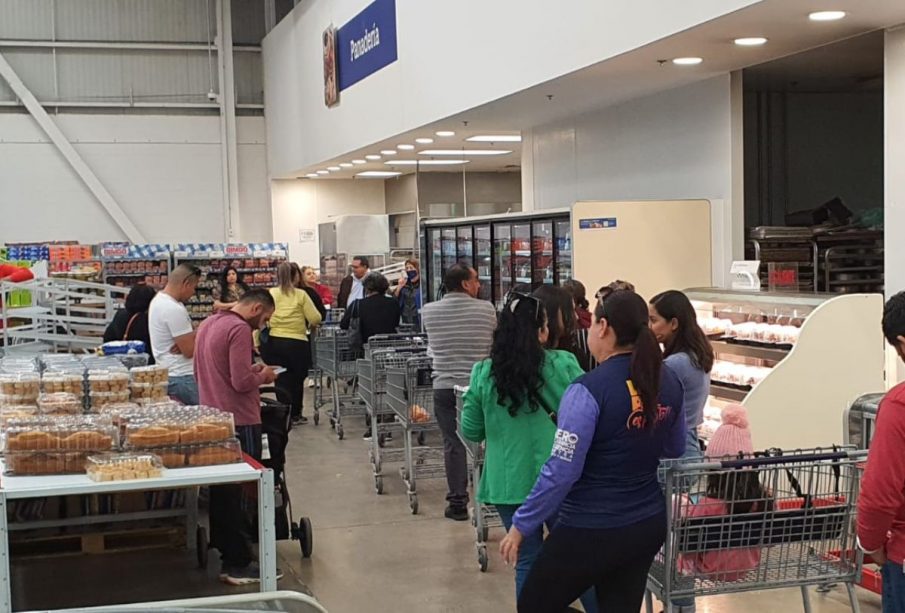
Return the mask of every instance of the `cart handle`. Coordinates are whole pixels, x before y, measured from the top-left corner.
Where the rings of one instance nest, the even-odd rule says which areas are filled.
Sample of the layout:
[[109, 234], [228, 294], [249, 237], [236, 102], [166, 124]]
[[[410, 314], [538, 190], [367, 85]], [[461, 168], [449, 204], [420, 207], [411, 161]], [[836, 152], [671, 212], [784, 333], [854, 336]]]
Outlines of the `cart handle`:
[[719, 462], [720, 468], [731, 469], [749, 467], [766, 466], [778, 464], [803, 463], [807, 463], [827, 461], [837, 461], [849, 458], [853, 456], [847, 452], [841, 451], [813, 454], [787, 455], [774, 455], [741, 459], [733, 460], [727, 460]]

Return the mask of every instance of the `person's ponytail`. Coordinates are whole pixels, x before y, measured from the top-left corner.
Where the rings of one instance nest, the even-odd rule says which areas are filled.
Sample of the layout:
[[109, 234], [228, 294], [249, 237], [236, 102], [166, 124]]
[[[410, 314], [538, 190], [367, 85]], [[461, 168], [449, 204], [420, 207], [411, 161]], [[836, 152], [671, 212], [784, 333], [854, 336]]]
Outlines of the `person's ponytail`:
[[648, 326], [644, 325], [638, 330], [631, 356], [630, 375], [633, 384], [642, 404], [646, 428], [654, 427], [658, 418], [660, 379], [662, 364], [662, 353], [655, 336]]

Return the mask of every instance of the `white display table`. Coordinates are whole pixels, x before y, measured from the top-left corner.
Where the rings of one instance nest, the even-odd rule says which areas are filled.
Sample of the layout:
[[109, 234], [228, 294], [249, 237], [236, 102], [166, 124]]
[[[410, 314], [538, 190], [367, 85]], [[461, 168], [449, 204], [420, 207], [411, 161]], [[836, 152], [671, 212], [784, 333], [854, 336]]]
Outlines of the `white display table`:
[[[254, 467], [246, 462], [224, 465], [174, 469], [164, 469], [161, 478], [124, 481], [96, 482], [83, 475], [71, 475], [28, 477], [0, 476], [0, 570], [0, 613], [12, 611], [9, 536], [9, 530], [66, 525], [97, 523], [95, 518], [80, 518], [73, 520], [51, 520], [7, 525], [7, 501], [57, 496], [142, 492], [165, 489], [194, 488], [205, 486], [249, 482], [257, 482], [259, 541], [259, 553], [261, 573], [260, 592], [276, 591], [277, 586], [274, 517], [274, 481], [271, 469]], [[190, 527], [193, 531], [197, 512], [196, 497], [190, 497], [187, 501]], [[0, 472], [5, 470], [4, 462], [0, 459]], [[105, 516], [103, 521], [110, 521], [110, 516]], [[193, 538], [186, 542], [193, 543]]]

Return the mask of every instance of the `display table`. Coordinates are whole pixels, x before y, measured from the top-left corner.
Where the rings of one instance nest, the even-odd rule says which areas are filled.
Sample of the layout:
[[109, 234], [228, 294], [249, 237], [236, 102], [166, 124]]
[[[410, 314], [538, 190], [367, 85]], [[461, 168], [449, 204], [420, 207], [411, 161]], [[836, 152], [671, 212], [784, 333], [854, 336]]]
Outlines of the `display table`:
[[[260, 592], [276, 591], [276, 556], [274, 518], [274, 481], [271, 469], [257, 468], [244, 462], [226, 465], [171, 469], [165, 469], [160, 478], [123, 481], [94, 482], [85, 475], [69, 475], [28, 477], [0, 476], [0, 576], [0, 613], [12, 611], [9, 536], [10, 530], [65, 525], [73, 525], [74, 521], [54, 520], [21, 524], [7, 525], [7, 501], [59, 496], [105, 494], [187, 488], [235, 483], [256, 482], [258, 503], [259, 551], [261, 574]], [[192, 529], [197, 512], [197, 504], [191, 504], [190, 516]], [[4, 463], [0, 459], [0, 473], [6, 469]], [[93, 523], [89, 520], [80, 523]]]

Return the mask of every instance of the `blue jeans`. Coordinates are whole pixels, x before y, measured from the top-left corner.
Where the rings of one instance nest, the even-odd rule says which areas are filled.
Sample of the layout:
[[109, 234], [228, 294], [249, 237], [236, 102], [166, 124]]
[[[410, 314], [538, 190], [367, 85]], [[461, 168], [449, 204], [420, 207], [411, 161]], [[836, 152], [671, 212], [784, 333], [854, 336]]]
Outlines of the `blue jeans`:
[[[518, 560], [516, 564], [516, 599], [517, 601], [533, 564], [541, 550], [544, 540], [543, 526], [534, 533], [523, 535], [523, 540], [519, 550]], [[511, 529], [513, 517], [520, 505], [495, 505], [507, 532]], [[598, 613], [597, 600], [595, 590], [592, 588], [580, 597], [582, 605], [587, 613]], [[552, 527], [556, 520], [547, 520], [546, 525], [549, 531]]]
[[905, 613], [905, 574], [903, 574], [903, 566], [892, 562], [888, 562], [881, 568], [882, 580], [882, 609], [883, 613]]
[[168, 387], [168, 395], [187, 405], [199, 405], [199, 396], [198, 385], [193, 375], [187, 375], [189, 376], [170, 377]]

